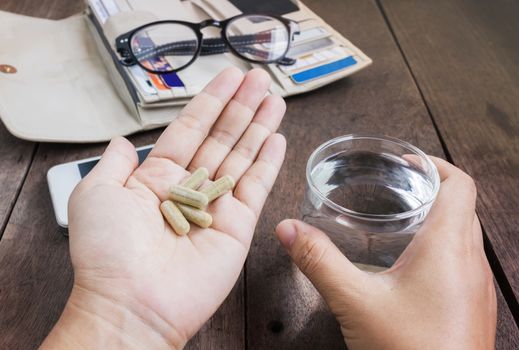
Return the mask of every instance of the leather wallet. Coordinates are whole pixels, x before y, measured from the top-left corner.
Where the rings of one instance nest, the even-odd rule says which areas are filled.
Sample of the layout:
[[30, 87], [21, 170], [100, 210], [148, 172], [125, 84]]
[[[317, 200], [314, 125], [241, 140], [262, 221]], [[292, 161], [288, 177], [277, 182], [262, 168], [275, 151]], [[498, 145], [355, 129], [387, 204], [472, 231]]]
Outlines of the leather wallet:
[[[275, 64], [261, 65], [244, 61], [228, 53], [199, 57], [196, 62], [178, 74], [186, 86], [183, 95], [164, 94], [151, 98], [142, 94], [127, 68], [120, 64], [115, 48], [115, 38], [139, 25], [163, 19], [181, 19], [198, 22], [208, 18], [223, 19], [239, 14], [239, 10], [229, 0], [114, 0], [120, 11], [102, 23], [97, 20], [88, 0], [85, 12], [62, 20], [39, 19], [0, 11], [0, 41], [2, 45], [0, 64], [15, 67], [11, 72], [0, 72], [0, 117], [9, 131], [19, 138], [36, 141], [81, 143], [106, 141], [115, 136], [129, 134], [166, 125], [177, 116], [183, 105], [220, 71], [227, 66], [235, 66], [246, 72], [254, 67], [262, 67], [273, 77], [270, 92], [286, 97], [315, 89], [347, 76], [371, 64], [371, 59], [299, 1], [299, 10], [283, 16], [298, 23], [302, 31], [322, 30], [319, 40], [327, 39], [331, 47], [312, 51], [312, 40], [300, 43], [293, 48], [298, 60], [295, 67], [282, 67]], [[343, 55], [342, 59], [333, 58], [334, 54]], [[313, 62], [321, 59], [326, 63]]]

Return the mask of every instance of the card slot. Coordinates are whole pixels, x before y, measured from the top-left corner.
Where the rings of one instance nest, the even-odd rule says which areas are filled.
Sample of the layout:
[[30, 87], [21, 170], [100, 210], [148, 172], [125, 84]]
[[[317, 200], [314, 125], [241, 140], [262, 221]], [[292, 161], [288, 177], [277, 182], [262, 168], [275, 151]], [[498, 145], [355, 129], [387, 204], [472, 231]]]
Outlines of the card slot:
[[278, 65], [274, 64], [270, 64], [265, 67], [268, 67], [269, 71], [271, 72], [283, 91], [281, 94], [283, 96], [287, 94], [288, 91], [289, 93], [294, 85], [289, 78], [288, 75], [281, 71]]
[[345, 69], [358, 63], [353, 56], [349, 56], [342, 59], [338, 60], [322, 65], [291, 75], [290, 77], [294, 83], [298, 84], [302, 84], [309, 81], [318, 79], [332, 74]]
[[158, 100], [162, 101], [163, 100], [173, 99], [175, 97], [172, 92], [171, 90], [158, 90], [157, 93]]
[[294, 39], [291, 44], [291, 48], [300, 46], [310, 42], [329, 37], [333, 35], [323, 27], [319, 25], [304, 29], [300, 28], [300, 34], [295, 35]]
[[352, 51], [344, 47], [339, 46], [314, 52], [310, 54], [305, 55], [299, 58], [294, 65], [290, 66], [279, 66], [280, 71], [289, 76], [314, 67], [325, 64], [329, 62], [343, 58], [354, 54]]
[[175, 87], [171, 89], [172, 92], [174, 97], [177, 98], [181, 98], [194, 96], [192, 95], [188, 96], [187, 91], [184, 87]]
[[323, 38], [316, 40], [311, 41], [301, 45], [290, 48], [286, 56], [288, 57], [297, 59], [303, 56], [311, 54], [317, 51], [324, 50], [334, 46], [341, 46], [333, 37], [326, 37], [328, 38]]
[[144, 108], [148, 110], [155, 110], [163, 107], [174, 106], [181, 106], [187, 104], [191, 98], [192, 97], [183, 97], [185, 98], [181, 98], [171, 99], [167, 101], [159, 101], [152, 103], [139, 103], [139, 108]]

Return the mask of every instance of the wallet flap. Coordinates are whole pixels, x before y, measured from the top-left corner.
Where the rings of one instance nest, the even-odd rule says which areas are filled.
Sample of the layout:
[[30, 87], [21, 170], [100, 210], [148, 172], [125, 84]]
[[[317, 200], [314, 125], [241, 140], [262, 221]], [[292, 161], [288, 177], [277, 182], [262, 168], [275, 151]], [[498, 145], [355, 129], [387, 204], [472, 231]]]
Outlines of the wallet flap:
[[80, 15], [57, 21], [28, 17], [0, 11], [0, 40], [2, 47], [0, 54], [0, 64], [8, 64], [14, 66], [18, 72], [11, 74], [0, 74], [0, 116], [9, 131], [20, 138], [44, 141], [89, 142], [104, 141], [116, 135], [127, 134], [140, 130], [141, 126], [124, 105], [112, 85], [85, 23], [85, 19]]

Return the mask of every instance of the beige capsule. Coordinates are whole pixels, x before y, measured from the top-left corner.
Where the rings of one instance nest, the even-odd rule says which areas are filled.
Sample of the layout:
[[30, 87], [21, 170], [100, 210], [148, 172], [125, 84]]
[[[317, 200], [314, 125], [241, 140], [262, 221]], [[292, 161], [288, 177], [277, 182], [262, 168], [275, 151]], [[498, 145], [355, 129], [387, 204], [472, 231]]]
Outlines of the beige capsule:
[[208, 196], [201, 192], [196, 191], [192, 189], [177, 185], [175, 185], [170, 187], [169, 195], [169, 199], [178, 202], [192, 206], [200, 209], [204, 209], [208, 203]]
[[167, 221], [173, 229], [177, 235], [181, 236], [185, 235], [190, 231], [190, 227], [189, 223], [184, 216], [176, 204], [171, 201], [167, 200], [162, 202], [160, 206], [160, 210]]
[[190, 175], [190, 176], [180, 183], [180, 187], [181, 186], [195, 190], [196, 190], [208, 179], [209, 173], [206, 167], [201, 167], [197, 169]]
[[208, 213], [202, 210], [183, 204], [178, 204], [179, 209], [187, 220], [203, 228], [208, 228], [212, 223], [212, 216]]
[[225, 175], [203, 189], [202, 192], [207, 195], [209, 202], [210, 202], [228, 192], [232, 190], [235, 185], [235, 181], [231, 175]]

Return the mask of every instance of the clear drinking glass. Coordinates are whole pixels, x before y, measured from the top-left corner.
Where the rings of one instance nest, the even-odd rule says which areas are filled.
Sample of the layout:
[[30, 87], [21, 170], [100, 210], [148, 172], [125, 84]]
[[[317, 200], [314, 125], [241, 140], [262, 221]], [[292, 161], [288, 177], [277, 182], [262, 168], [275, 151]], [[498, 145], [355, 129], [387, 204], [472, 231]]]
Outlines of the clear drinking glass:
[[413, 145], [395, 138], [370, 135], [347, 135], [330, 140], [318, 147], [309, 158], [306, 169], [307, 189], [301, 212], [304, 221], [326, 232], [332, 240], [352, 262], [362, 265], [369, 265], [386, 268], [392, 266], [422, 224], [436, 197], [440, 184], [439, 174], [434, 164], [423, 152]]

